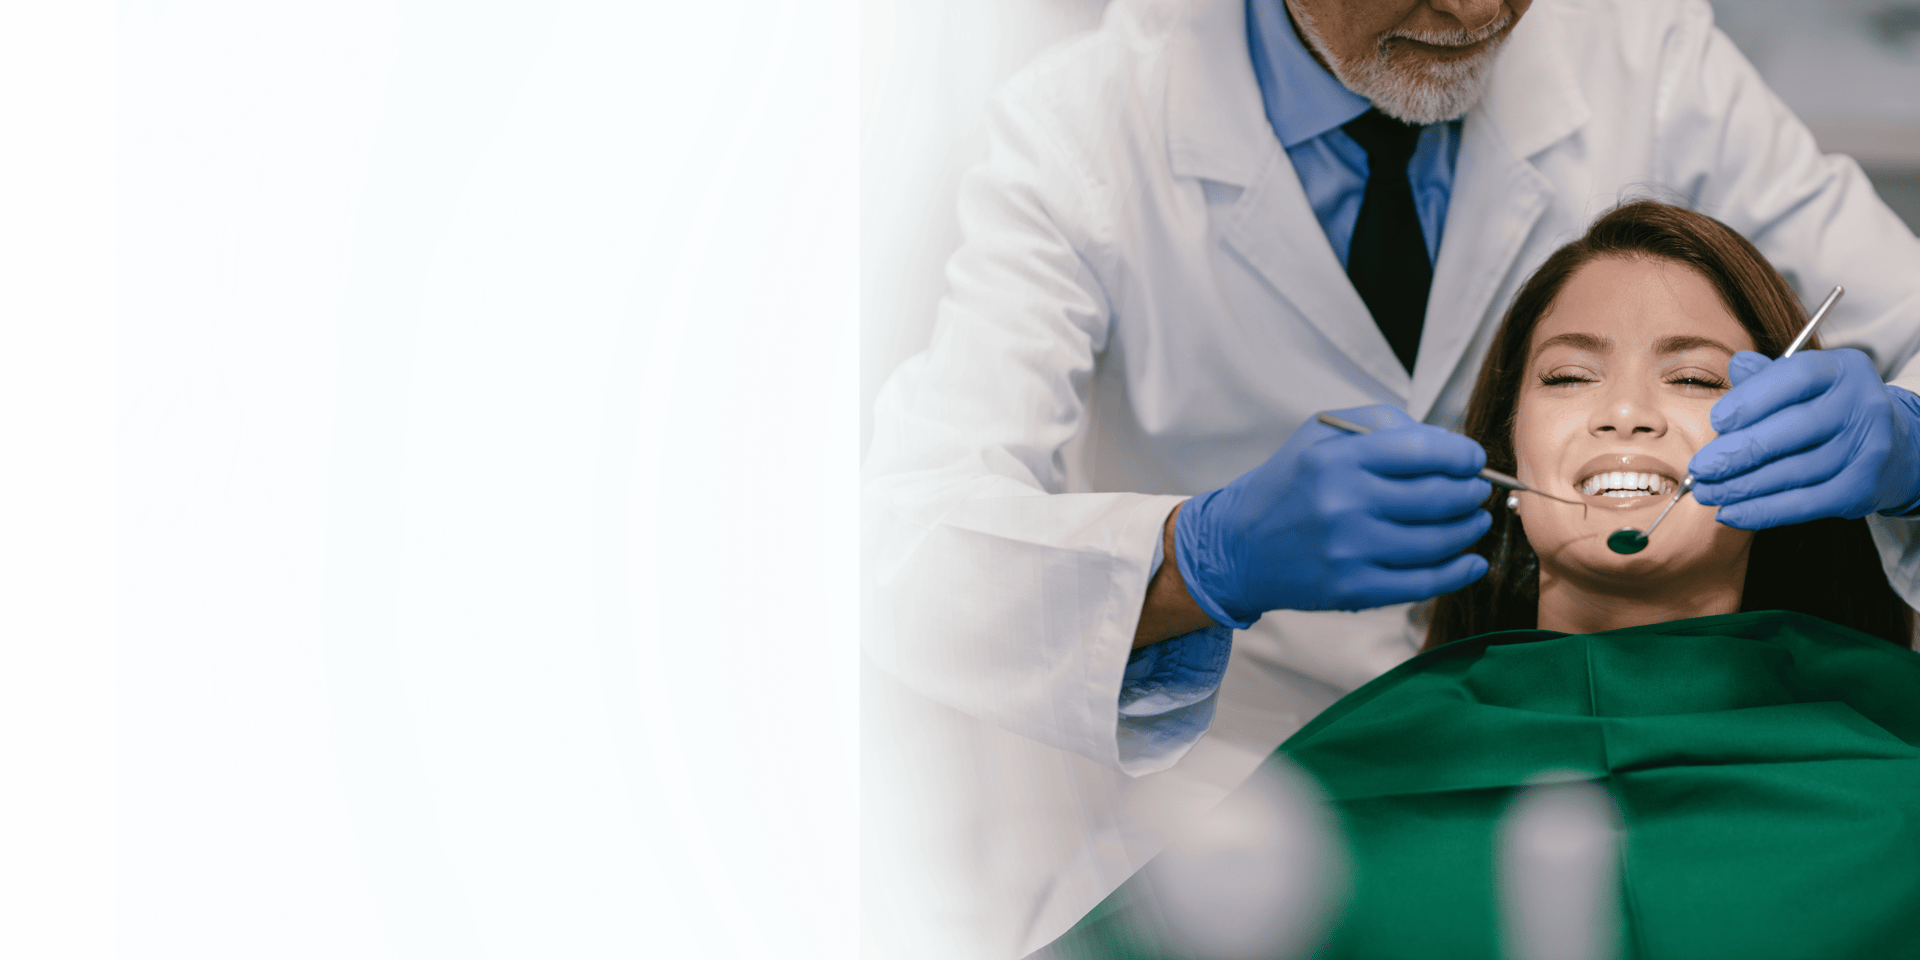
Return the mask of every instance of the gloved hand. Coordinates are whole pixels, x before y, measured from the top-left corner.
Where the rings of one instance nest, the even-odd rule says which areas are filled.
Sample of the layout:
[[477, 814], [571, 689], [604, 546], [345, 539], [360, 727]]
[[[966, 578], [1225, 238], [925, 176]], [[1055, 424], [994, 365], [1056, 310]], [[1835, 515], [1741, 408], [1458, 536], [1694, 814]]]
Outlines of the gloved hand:
[[1375, 429], [1372, 435], [1354, 435], [1309, 420], [1271, 459], [1220, 489], [1185, 502], [1175, 520], [1175, 558], [1190, 595], [1211, 617], [1224, 625], [1246, 628], [1268, 609], [1360, 609], [1428, 598], [1462, 588], [1486, 573], [1486, 560], [1464, 552], [1489, 528], [1492, 519], [1481, 507], [1492, 486], [1476, 475], [1486, 462], [1483, 448], [1463, 436], [1414, 421], [1400, 409], [1377, 405], [1336, 412], [1340, 416]]
[[1729, 361], [1730, 390], [1712, 406], [1709, 422], [1720, 435], [1697, 451], [1688, 466], [1696, 481], [1692, 493], [1701, 504], [1720, 507], [1718, 521], [1737, 528], [1755, 530], [1826, 517], [1857, 518], [1876, 511], [1905, 511], [1920, 499], [1920, 396], [1883, 383], [1869, 358], [1856, 349], [1811, 350], [1776, 362], [1754, 352], [1740, 351]]

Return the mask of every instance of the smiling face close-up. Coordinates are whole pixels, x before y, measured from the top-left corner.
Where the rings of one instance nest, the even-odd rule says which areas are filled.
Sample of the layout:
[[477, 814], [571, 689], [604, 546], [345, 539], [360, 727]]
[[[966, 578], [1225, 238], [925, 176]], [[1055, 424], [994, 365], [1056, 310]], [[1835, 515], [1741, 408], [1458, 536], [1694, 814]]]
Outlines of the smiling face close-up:
[[1702, 274], [1671, 261], [1646, 258], [1600, 258], [1585, 265], [1571, 276], [1529, 338], [1513, 433], [1517, 478], [1551, 494], [1587, 504], [1586, 510], [1521, 494], [1519, 518], [1540, 562], [1540, 590], [1544, 597], [1561, 585], [1598, 595], [1635, 593], [1705, 582], [1740, 583], [1752, 534], [1715, 523], [1716, 510], [1683, 496], [1640, 553], [1621, 555], [1606, 547], [1607, 535], [1627, 525], [1645, 531], [1668, 503], [1693, 453], [1716, 435], [1709, 425], [1709, 409], [1727, 389], [1727, 364], [1734, 351], [1755, 349], [1753, 340]]

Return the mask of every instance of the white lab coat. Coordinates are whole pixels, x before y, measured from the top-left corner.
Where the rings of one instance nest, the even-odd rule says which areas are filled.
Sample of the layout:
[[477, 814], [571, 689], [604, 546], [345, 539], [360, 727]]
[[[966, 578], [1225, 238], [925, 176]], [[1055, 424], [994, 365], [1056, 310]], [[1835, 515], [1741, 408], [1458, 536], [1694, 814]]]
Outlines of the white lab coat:
[[[1237, 635], [1212, 728], [1186, 755], [1127, 765], [1116, 743], [1116, 699], [1164, 517], [1181, 498], [1220, 486], [1266, 459], [1316, 410], [1389, 402], [1430, 423], [1457, 428], [1485, 348], [1510, 298], [1533, 269], [1603, 211], [1635, 195], [1678, 201], [1715, 216], [1751, 238], [1808, 299], [1844, 282], [1849, 292], [1822, 331], [1827, 345], [1866, 349], [1893, 382], [1920, 390], [1920, 242], [1876, 196], [1854, 161], [1820, 155], [1811, 137], [1712, 23], [1705, 0], [1537, 0], [1505, 46], [1484, 101], [1468, 114], [1416, 367], [1408, 376], [1349, 283], [1266, 119], [1246, 47], [1243, 0], [1116, 0], [1099, 31], [1054, 50], [1010, 82], [993, 103], [991, 151], [961, 186], [963, 236], [928, 350], [904, 363], [879, 395], [866, 491], [868, 715], [870, 915], [903, 938], [877, 933], [880, 955], [1022, 956], [1056, 937], [1163, 846], [1171, 828], [1204, 812], [1319, 709], [1415, 652], [1422, 630], [1404, 606], [1355, 614], [1275, 612]], [[1908, 520], [1876, 522], [1895, 583], [1913, 601], [1919, 556]]]

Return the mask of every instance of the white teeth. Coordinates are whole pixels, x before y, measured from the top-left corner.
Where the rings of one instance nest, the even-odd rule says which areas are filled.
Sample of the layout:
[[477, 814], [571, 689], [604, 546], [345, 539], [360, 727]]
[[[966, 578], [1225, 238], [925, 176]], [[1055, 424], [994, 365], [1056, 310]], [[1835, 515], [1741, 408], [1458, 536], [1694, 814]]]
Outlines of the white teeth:
[[1601, 473], [1587, 479], [1578, 486], [1582, 494], [1626, 497], [1664, 493], [1671, 489], [1669, 482], [1662, 476], [1649, 473], [1616, 471]]

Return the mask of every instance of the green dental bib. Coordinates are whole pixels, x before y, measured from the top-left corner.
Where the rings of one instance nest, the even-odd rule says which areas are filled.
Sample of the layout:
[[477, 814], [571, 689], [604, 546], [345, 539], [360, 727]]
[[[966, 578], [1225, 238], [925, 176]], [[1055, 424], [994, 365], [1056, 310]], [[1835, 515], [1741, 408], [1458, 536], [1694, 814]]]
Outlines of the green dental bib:
[[[1500, 956], [1493, 843], [1499, 817], [1517, 790], [1547, 770], [1590, 774], [1617, 799], [1626, 831], [1621, 868], [1621, 956], [1654, 960], [1920, 957], [1920, 653], [1795, 612], [1752, 612], [1673, 622], [1590, 635], [1518, 630], [1469, 638], [1415, 657], [1334, 704], [1277, 750], [1319, 780], [1345, 824], [1353, 858], [1355, 896], [1320, 956], [1330, 958], [1492, 958]], [[1110, 928], [1120, 919], [1102, 908], [1055, 946], [1061, 957], [1155, 956], [1142, 941]]]

